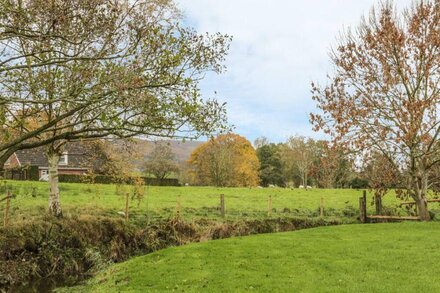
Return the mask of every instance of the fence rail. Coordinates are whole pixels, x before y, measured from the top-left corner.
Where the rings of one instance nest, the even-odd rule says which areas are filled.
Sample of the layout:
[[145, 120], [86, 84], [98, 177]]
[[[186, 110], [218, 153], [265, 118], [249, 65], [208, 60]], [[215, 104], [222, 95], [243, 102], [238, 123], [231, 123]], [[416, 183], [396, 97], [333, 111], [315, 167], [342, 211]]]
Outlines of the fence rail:
[[[364, 191], [363, 196], [359, 198], [359, 218], [362, 223], [370, 222], [370, 220], [416, 220], [416, 221], [421, 220], [419, 216], [415, 215], [416, 216], [407, 216], [387, 215], [383, 215], [382, 212], [383, 208], [382, 203], [382, 196], [374, 196], [374, 202], [376, 214], [370, 215], [367, 214], [367, 204], [366, 191]], [[406, 206], [411, 206], [417, 203], [414, 201], [407, 202], [403, 202], [399, 204], [399, 207]], [[428, 199], [426, 203], [440, 203], [440, 199]]]

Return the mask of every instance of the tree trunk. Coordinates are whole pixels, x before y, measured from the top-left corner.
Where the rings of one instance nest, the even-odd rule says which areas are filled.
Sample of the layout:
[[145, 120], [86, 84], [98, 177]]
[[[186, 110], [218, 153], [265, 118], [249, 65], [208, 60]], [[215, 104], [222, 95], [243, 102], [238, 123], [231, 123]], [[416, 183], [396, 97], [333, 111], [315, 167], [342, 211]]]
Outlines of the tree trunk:
[[62, 217], [62, 212], [60, 203], [59, 184], [58, 171], [58, 167], [60, 156], [57, 152], [53, 151], [49, 151], [47, 154], [49, 167], [49, 182], [50, 186], [49, 207], [49, 213], [57, 217]]
[[6, 152], [7, 151], [0, 151], [0, 170], [3, 170], [4, 169], [4, 165], [6, 162], [8, 158]]
[[427, 203], [426, 198], [423, 198], [419, 200], [416, 200], [418, 215], [422, 221], [430, 221], [431, 219], [429, 212]]
[[430, 221], [431, 219], [428, 208], [427, 198], [428, 186], [428, 178], [427, 173], [423, 168], [412, 178], [413, 188], [413, 197], [416, 203], [418, 215], [422, 221]]

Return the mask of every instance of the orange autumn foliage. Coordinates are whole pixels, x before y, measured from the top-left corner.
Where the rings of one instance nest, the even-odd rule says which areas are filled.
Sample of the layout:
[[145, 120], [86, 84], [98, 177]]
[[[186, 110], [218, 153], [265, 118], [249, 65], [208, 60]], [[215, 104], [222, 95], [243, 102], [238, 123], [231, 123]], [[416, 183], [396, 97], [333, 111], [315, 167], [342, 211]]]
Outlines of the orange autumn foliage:
[[198, 185], [207, 185], [237, 187], [248, 187], [257, 186], [259, 183], [258, 168], [259, 170], [259, 161], [255, 150], [247, 139], [236, 134], [225, 134], [212, 139], [198, 147], [191, 155], [189, 162], [194, 183]]

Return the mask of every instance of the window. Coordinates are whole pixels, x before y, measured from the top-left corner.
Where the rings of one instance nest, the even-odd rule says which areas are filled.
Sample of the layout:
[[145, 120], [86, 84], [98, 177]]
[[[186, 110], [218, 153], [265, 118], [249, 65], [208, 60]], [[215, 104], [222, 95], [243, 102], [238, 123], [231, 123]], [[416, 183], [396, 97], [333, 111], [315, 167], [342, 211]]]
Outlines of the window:
[[65, 152], [60, 156], [59, 165], [68, 165], [68, 154], [69, 153]]
[[48, 181], [49, 179], [49, 174], [47, 169], [43, 169], [42, 171], [41, 169], [41, 174], [39, 180], [42, 181]]

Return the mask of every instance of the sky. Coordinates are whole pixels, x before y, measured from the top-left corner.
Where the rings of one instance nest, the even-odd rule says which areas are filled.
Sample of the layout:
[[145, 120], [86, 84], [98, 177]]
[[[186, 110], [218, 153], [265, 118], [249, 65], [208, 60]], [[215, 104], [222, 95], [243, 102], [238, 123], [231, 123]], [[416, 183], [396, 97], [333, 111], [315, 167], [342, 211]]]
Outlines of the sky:
[[[344, 29], [357, 26], [362, 16], [368, 14], [372, 6], [378, 4], [378, 0], [176, 0], [185, 18], [185, 23], [193, 27], [200, 33], [212, 33], [219, 32], [234, 36], [226, 63], [227, 71], [220, 75], [208, 74], [201, 83], [202, 94], [208, 98], [215, 98], [227, 104], [229, 122], [235, 126], [235, 132], [246, 137], [252, 142], [258, 137], [264, 136], [274, 142], [282, 142], [292, 135], [301, 135], [317, 138], [324, 138], [324, 134], [313, 132], [309, 120], [309, 113], [316, 111], [316, 104], [311, 100], [310, 85], [312, 81], [326, 85], [326, 76], [333, 71], [329, 56], [330, 49], [336, 45], [337, 38]], [[396, 0], [395, 4], [400, 9], [410, 4], [411, 0]]]

